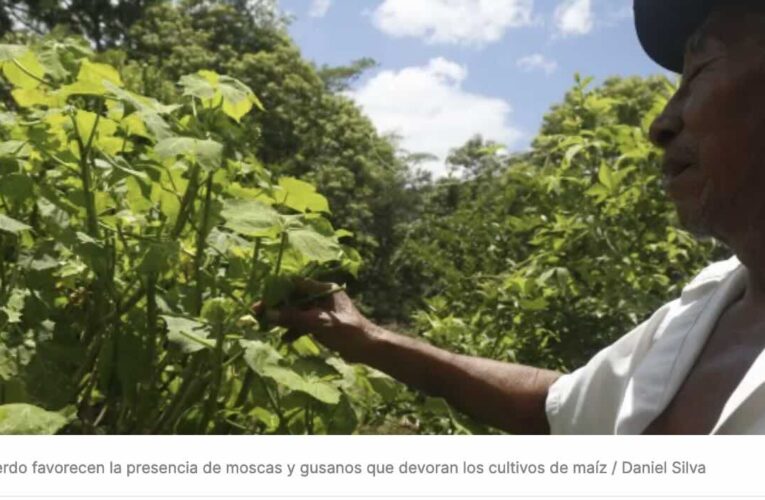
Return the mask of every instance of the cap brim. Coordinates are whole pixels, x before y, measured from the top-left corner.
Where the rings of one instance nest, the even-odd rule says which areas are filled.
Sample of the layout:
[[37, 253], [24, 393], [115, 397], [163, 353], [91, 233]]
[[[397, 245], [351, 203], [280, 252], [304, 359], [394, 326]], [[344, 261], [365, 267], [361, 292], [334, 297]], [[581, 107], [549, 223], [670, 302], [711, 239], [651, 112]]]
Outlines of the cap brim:
[[635, 21], [638, 37], [646, 53], [657, 63], [668, 70], [678, 73], [682, 73], [685, 48], [687, 40], [700, 27], [707, 17], [715, 0], [634, 0]]

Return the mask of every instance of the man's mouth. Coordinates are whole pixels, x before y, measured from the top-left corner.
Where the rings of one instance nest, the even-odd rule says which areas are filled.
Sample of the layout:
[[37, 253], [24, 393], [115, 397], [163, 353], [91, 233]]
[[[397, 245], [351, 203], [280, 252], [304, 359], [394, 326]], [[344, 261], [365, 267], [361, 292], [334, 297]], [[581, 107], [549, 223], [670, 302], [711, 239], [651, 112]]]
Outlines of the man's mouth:
[[685, 171], [693, 166], [693, 162], [670, 161], [664, 163], [663, 167], [663, 171], [665, 178], [672, 179], [679, 176]]
[[678, 193], [682, 191], [682, 186], [686, 185], [684, 174], [692, 169], [696, 165], [692, 162], [666, 162], [663, 166], [663, 184], [666, 191], [673, 197], [678, 196]]

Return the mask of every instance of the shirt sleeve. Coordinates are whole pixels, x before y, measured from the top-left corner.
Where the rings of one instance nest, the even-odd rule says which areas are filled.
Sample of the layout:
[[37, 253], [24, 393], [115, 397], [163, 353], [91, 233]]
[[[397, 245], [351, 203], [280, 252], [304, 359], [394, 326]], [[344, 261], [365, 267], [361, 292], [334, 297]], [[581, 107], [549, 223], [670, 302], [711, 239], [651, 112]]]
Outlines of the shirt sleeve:
[[654, 334], [671, 304], [668, 304], [659, 310], [648, 320], [595, 355], [586, 365], [571, 373], [560, 377], [550, 388], [546, 400], [546, 413], [552, 434], [611, 434], [615, 433], [617, 419], [628, 383], [636, 368], [652, 344]]

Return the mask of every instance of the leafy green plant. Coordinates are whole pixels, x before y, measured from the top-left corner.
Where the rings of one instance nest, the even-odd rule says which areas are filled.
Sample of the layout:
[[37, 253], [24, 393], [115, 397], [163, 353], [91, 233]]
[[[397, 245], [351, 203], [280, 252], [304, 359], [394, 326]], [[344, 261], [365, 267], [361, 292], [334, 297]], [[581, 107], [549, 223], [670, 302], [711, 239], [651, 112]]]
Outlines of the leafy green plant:
[[[180, 101], [168, 105], [130, 90], [115, 67], [93, 61], [88, 49], [75, 42], [57, 40], [34, 46], [0, 45], [0, 61], [5, 91], [12, 96], [0, 110], [0, 428], [4, 431], [60, 431], [88, 433], [323, 433], [355, 431], [366, 404], [380, 398], [372, 386], [390, 383], [377, 374], [344, 364], [306, 337], [288, 346], [249, 314], [249, 305], [260, 299], [272, 304], [284, 298], [289, 277], [358, 271], [358, 254], [339, 241], [350, 233], [332, 228], [327, 200], [310, 184], [293, 177], [274, 178], [241, 143], [247, 131], [238, 124], [247, 113], [265, 112], [257, 96], [239, 80], [204, 70], [179, 79]], [[20, 402], [60, 412], [60, 418], [34, 408], [42, 422], [38, 428], [18, 427]]]

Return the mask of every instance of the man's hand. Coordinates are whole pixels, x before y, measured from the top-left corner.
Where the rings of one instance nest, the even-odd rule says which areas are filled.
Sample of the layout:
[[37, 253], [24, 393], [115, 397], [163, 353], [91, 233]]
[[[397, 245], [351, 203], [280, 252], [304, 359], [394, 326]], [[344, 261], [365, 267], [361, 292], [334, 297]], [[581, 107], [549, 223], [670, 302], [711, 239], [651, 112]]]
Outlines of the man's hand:
[[284, 340], [290, 342], [306, 334], [312, 334], [323, 344], [351, 360], [357, 359], [361, 353], [358, 351], [368, 345], [374, 330], [374, 325], [358, 311], [350, 298], [340, 286], [332, 283], [324, 283], [306, 279], [298, 279], [294, 280], [296, 303], [301, 305], [290, 305], [277, 310], [264, 310], [263, 303], [256, 303], [252, 308], [256, 316], [265, 315], [269, 321], [287, 329]]

